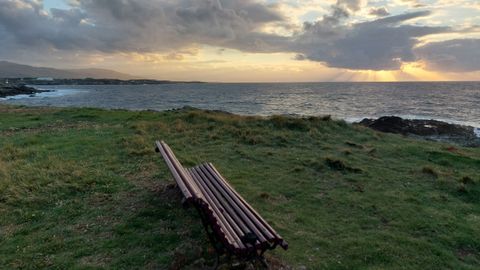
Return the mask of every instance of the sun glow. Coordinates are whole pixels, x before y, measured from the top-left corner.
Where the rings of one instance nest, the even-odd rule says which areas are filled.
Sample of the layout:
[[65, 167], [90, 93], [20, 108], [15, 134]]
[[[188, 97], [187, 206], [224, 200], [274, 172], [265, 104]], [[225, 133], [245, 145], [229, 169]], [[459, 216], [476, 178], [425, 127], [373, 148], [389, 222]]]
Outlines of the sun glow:
[[410, 76], [415, 80], [422, 81], [439, 81], [446, 80], [445, 76], [443, 76], [439, 73], [425, 70], [425, 64], [420, 62], [413, 62], [411, 63], [404, 63], [401, 68], [401, 72], [406, 74]]
[[391, 82], [398, 81], [396, 74], [397, 72], [393, 71], [381, 70], [382, 71], [368, 70], [364, 70], [360, 71], [356, 71], [353, 73], [355, 73], [351, 80], [354, 81], [359, 81], [378, 82]]
[[[289, 53], [251, 54], [238, 51], [211, 47], [204, 47], [193, 51], [185, 50], [169, 54], [139, 53], [122, 54], [118, 58], [123, 63], [128, 63], [128, 65], [118, 64], [119, 70], [125, 73], [132, 73], [132, 69], [138, 72], [138, 76], [148, 73], [147, 77], [178, 80], [198, 80], [214, 82], [268, 82], [272, 81], [283, 82], [307, 82], [330, 81], [375, 82], [420, 81], [438, 81], [459, 80], [452, 74], [429, 71], [424, 62], [416, 62], [404, 63], [399, 70], [353, 70], [330, 68], [324, 64], [311, 61], [302, 61], [294, 60], [294, 55]], [[128, 69], [120, 69], [123, 65]]]
[[341, 80], [351, 81], [370, 82], [385, 82], [408, 81], [443, 81], [452, 79], [445, 75], [440, 73], [429, 71], [425, 68], [425, 64], [421, 62], [411, 62], [409, 63], [404, 63], [400, 69], [391, 71], [389, 70], [382, 70], [378, 71], [372, 70], [350, 71], [339, 78]]

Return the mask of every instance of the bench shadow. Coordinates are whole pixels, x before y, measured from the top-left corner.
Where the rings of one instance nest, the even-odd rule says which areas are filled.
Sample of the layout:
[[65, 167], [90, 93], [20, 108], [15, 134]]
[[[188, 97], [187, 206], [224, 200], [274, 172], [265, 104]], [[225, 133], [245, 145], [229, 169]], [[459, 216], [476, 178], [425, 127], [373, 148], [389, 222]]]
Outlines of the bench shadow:
[[[130, 204], [134, 206], [124, 208], [129, 208], [133, 210], [133, 214], [115, 227], [111, 241], [113, 245], [122, 247], [127, 254], [118, 262], [127, 265], [134, 260], [140, 260], [135, 257], [147, 256], [143, 263], [145, 269], [214, 269], [217, 256], [203, 228], [200, 216], [195, 208], [182, 206], [182, 200], [183, 196], [173, 180], [158, 180], [159, 184], [141, 188], [129, 195], [136, 200]], [[266, 269], [262, 266], [238, 262], [234, 259], [230, 260], [224, 256], [220, 260], [219, 269]], [[270, 255], [266, 257], [270, 266], [268, 269], [293, 269], [288, 267], [278, 259]]]

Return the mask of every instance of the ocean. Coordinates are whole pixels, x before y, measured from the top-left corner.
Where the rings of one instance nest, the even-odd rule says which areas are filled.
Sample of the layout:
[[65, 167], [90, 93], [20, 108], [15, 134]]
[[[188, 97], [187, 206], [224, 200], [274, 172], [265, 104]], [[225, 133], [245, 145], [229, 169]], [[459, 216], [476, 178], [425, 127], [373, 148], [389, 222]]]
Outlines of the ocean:
[[54, 90], [54, 92], [41, 93], [34, 96], [17, 96], [0, 99], [0, 103], [34, 106], [77, 107], [92, 107], [114, 109], [143, 110], [166, 110], [189, 106], [203, 109], [220, 110], [243, 115], [310, 115], [308, 116], [328, 115], [351, 122], [367, 118], [376, 118], [382, 116], [393, 115], [413, 119], [433, 119], [473, 126], [480, 129], [480, 82], [406, 82], [384, 83], [323, 83], [209, 83], [152, 85], [62, 86], [35, 86], [40, 89]]

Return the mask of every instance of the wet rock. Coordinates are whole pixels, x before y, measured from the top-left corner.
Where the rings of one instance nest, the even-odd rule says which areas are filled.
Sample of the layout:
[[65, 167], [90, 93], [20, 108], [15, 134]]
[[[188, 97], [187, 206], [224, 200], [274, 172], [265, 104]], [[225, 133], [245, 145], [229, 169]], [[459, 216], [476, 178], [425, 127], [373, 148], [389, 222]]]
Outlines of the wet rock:
[[457, 143], [464, 146], [476, 147], [480, 147], [480, 138], [476, 134], [476, 130], [474, 127], [448, 123], [435, 120], [404, 119], [396, 116], [387, 116], [376, 119], [363, 119], [359, 124], [381, 132], [401, 134], [407, 136], [420, 137], [431, 140]]
[[23, 84], [12, 85], [8, 84], [0, 84], [0, 98], [3, 98], [8, 96], [23, 95], [32, 95], [43, 92], [48, 92], [45, 90], [40, 90], [30, 87], [27, 86]]

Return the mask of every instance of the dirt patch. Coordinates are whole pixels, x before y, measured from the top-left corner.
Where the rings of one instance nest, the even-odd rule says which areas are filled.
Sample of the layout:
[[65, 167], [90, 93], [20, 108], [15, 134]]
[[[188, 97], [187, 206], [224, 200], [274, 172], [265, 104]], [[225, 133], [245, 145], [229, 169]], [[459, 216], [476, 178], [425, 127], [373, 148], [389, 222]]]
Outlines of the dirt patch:
[[476, 257], [480, 256], [480, 253], [476, 251], [470, 249], [464, 248], [459, 248], [458, 250], [457, 248], [456, 254], [459, 259], [463, 261], [468, 257]]

